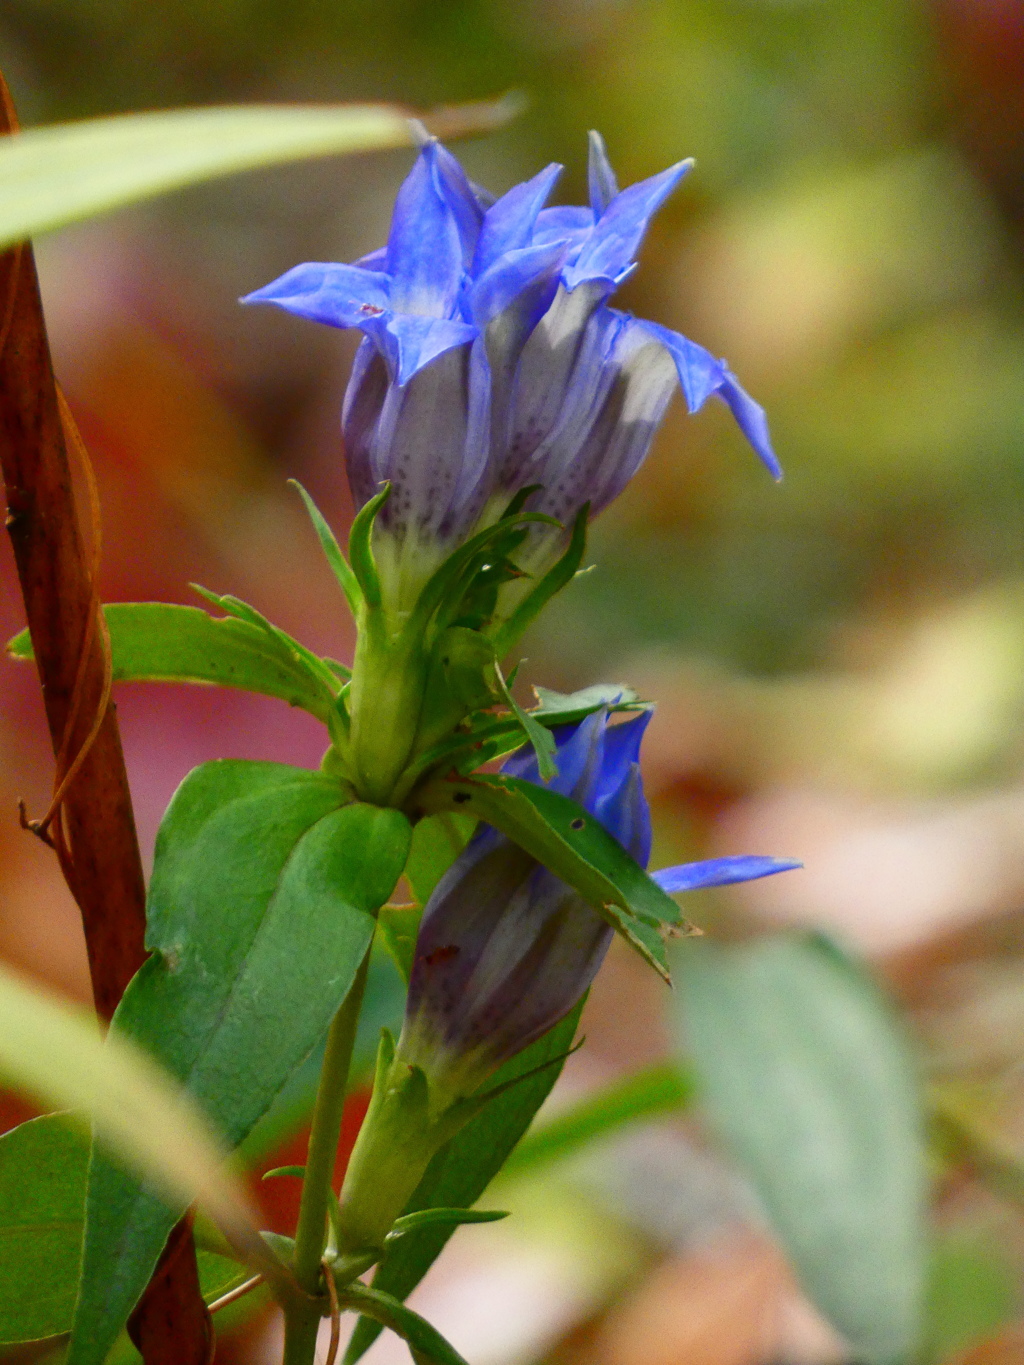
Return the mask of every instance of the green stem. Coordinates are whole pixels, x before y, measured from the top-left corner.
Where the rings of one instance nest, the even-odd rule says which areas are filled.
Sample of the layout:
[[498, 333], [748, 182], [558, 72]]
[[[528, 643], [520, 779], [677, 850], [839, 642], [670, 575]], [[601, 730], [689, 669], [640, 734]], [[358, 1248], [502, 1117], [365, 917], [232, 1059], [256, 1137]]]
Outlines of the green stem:
[[327, 1219], [350, 1065], [369, 964], [368, 950], [345, 999], [334, 1018], [329, 1031], [311, 1127], [295, 1243], [294, 1271], [300, 1287], [311, 1298], [285, 1306], [285, 1365], [312, 1365], [321, 1313], [319, 1298], [322, 1259], [327, 1239]]

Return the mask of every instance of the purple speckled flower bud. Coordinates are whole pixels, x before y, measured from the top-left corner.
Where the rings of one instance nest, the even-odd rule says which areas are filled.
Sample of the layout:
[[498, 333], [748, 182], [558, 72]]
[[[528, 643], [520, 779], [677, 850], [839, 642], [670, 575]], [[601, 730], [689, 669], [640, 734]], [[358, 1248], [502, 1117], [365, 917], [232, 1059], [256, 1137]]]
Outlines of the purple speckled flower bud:
[[[611, 941], [613, 928], [572, 889], [503, 836], [485, 827], [473, 840], [438, 885], [425, 910], [418, 937], [398, 1061], [423, 1069], [433, 1092], [450, 1100], [469, 1094], [506, 1061], [549, 1030], [570, 1011], [591, 984]], [[651, 712], [612, 726], [604, 709], [558, 734], [558, 775], [550, 785], [587, 808], [644, 867], [651, 847], [650, 815], [639, 771], [639, 746]], [[654, 875], [670, 892], [751, 879], [795, 867], [795, 863], [768, 858], [725, 858], [690, 864]], [[533, 755], [521, 750], [504, 769], [528, 780], [539, 780]]]

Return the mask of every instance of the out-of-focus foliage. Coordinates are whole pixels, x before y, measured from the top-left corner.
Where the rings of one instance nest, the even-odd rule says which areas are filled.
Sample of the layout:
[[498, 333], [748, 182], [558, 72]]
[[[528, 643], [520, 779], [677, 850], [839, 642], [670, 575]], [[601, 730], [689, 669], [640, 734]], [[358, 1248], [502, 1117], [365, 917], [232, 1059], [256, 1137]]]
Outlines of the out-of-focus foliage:
[[[475, 178], [500, 191], [555, 158], [568, 166], [558, 199], [579, 200], [586, 128], [600, 127], [624, 184], [691, 154], [698, 166], [655, 223], [622, 304], [721, 352], [768, 411], [787, 479], [774, 489], [731, 430], [727, 414], [673, 412], [645, 471], [594, 529], [589, 555], [597, 568], [564, 593], [524, 645], [523, 674], [565, 689], [621, 678], [660, 698], [647, 765], [662, 860], [744, 850], [802, 856], [808, 870], [741, 897], [709, 897], [692, 916], [744, 931], [773, 922], [825, 922], [883, 960], [936, 1076], [968, 1081], [989, 1096], [1006, 1151], [1024, 1155], [1020, 1066], [1024, 1025], [1024, 314], [1024, 15], [1004, 0], [345, 0], [330, 5], [272, 0], [9, 0], [0, 16], [0, 57], [25, 123], [223, 100], [398, 100], [425, 107], [524, 87], [531, 107], [514, 126], [458, 150]], [[188, 192], [44, 243], [40, 270], [59, 368], [98, 467], [106, 521], [104, 596], [187, 601], [190, 579], [242, 595], [316, 648], [350, 657], [333, 586], [282, 476], [299, 475], [340, 534], [351, 509], [341, 482], [337, 413], [351, 351], [347, 340], [268, 313], [241, 313], [233, 300], [301, 260], [350, 260], [381, 244], [406, 152], [285, 168]], [[663, 1365], [844, 1358], [832, 1338], [799, 1317], [788, 1273], [760, 1249], [701, 1259], [702, 1239], [743, 1220], [698, 1153], [662, 1133], [629, 1139], [574, 1180], [552, 1164], [524, 1181], [515, 1219], [452, 1242], [477, 1299], [477, 1325], [452, 1338], [479, 1365], [551, 1355], [561, 1365]], [[223, 693], [119, 685], [119, 705], [144, 839], [188, 766], [221, 755], [317, 764], [320, 742], [304, 715]], [[1007, 1286], [1024, 1266], [1024, 1219], [982, 1188], [955, 1153], [936, 1189], [942, 1240], [927, 1330], [936, 1362], [985, 1337], [1022, 1308]], [[12, 820], [0, 828], [0, 953], [81, 990], [84, 981], [74, 921], [41, 849], [26, 847]], [[588, 1006], [586, 1056], [620, 1070], [659, 1060], [662, 997], [613, 956]], [[28, 670], [6, 669], [0, 735], [0, 809], [46, 804], [45, 752]], [[479, 1267], [516, 1229], [544, 1259], [539, 1291], [519, 1299], [500, 1276], [491, 1313]], [[1, 607], [6, 636], [22, 627], [8, 565]], [[558, 1293], [565, 1312], [537, 1323], [529, 1307]], [[482, 1324], [501, 1318], [502, 1356]]]

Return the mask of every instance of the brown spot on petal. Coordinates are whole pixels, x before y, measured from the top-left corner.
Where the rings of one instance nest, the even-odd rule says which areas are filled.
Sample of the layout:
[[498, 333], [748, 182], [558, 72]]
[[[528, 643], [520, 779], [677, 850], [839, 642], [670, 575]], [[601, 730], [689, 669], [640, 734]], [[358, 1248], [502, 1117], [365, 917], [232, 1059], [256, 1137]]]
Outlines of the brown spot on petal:
[[447, 945], [437, 948], [424, 957], [424, 964], [430, 967], [450, 961], [459, 955], [461, 949], [456, 945]]

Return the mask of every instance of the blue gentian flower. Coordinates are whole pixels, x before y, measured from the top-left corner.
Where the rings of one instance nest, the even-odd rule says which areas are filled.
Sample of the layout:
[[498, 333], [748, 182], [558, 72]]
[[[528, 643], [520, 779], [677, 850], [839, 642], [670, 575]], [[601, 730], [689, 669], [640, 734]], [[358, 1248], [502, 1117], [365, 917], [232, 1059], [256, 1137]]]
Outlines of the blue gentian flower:
[[[455, 157], [433, 139], [426, 140], [396, 200], [387, 246], [352, 264], [306, 263], [244, 298], [243, 303], [271, 303], [299, 316], [364, 333], [344, 402], [343, 427], [349, 480], [357, 506], [363, 506], [389, 480], [392, 492], [378, 520], [377, 547], [386, 594], [395, 608], [410, 608], [426, 577], [460, 542], [500, 517], [514, 495], [537, 484], [526, 506], [568, 524], [586, 503], [595, 515], [620, 493], [642, 464], [677, 384], [693, 413], [714, 393], [726, 402], [748, 440], [775, 478], [782, 473], [771, 446], [764, 411], [744, 391], [725, 363], [679, 333], [610, 308], [608, 298], [631, 273], [649, 220], [693, 164], [686, 160], [620, 192], [599, 135], [590, 135], [590, 207], [543, 207], [562, 169], [554, 164], [495, 201], [468, 180]], [[519, 555], [518, 567], [534, 575], [551, 563], [564, 544], [556, 531], [534, 529]]]
[[[472, 1092], [503, 1063], [545, 1033], [571, 1010], [592, 982], [610, 944], [613, 928], [573, 890], [499, 833], [484, 826], [441, 880], [425, 909], [417, 941], [404, 1025], [396, 1059], [424, 1071], [433, 1097], [448, 1103]], [[559, 772], [550, 787], [581, 802], [644, 868], [651, 852], [651, 822], [639, 770], [639, 747], [651, 714], [648, 710], [623, 723], [609, 726], [606, 709], [557, 734]], [[796, 867], [797, 863], [764, 857], [730, 857], [676, 866], [653, 874], [664, 890], [674, 892], [755, 879]], [[534, 752], [523, 750], [506, 762], [504, 772], [539, 782]]]

